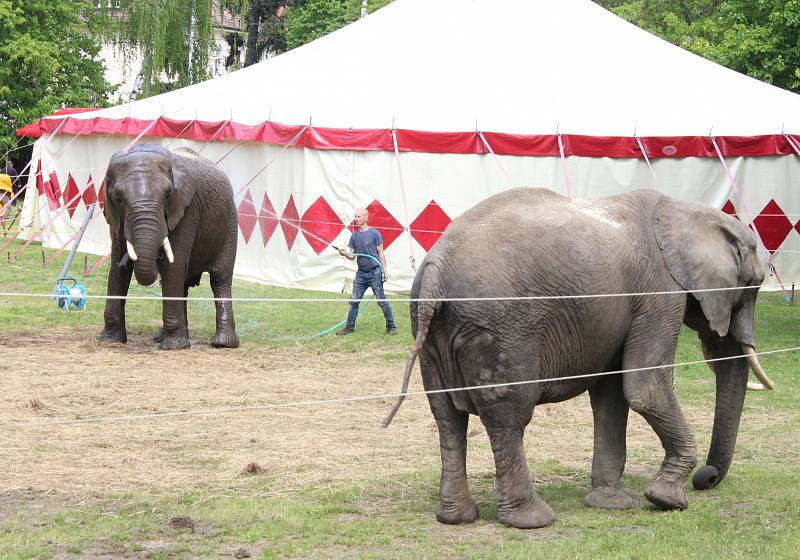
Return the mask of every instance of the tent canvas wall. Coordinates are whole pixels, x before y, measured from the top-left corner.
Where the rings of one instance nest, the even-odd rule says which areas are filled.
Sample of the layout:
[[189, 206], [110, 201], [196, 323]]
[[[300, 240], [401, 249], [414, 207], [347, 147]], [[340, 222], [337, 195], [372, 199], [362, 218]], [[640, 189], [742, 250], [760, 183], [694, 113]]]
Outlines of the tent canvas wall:
[[[354, 209], [365, 205], [385, 238], [391, 291], [408, 290], [417, 264], [452, 219], [482, 199], [513, 186], [544, 186], [571, 196], [592, 198], [647, 186], [680, 199], [693, 200], [735, 213], [756, 227], [775, 266], [785, 279], [798, 278], [800, 263], [794, 256], [800, 247], [800, 97], [716, 65], [650, 35], [586, 0], [398, 0], [377, 12], [323, 38], [233, 74], [123, 106], [41, 119], [23, 217], [27, 238], [46, 225], [41, 238], [46, 246], [61, 247], [72, 237], [89, 202], [102, 199], [103, 175], [110, 156], [137, 137], [193, 148], [221, 165], [236, 191], [240, 235], [236, 274], [242, 278], [272, 284], [338, 291], [354, 267], [329, 247], [346, 243]], [[101, 255], [109, 253], [108, 227], [100, 216], [91, 222], [81, 248]]]

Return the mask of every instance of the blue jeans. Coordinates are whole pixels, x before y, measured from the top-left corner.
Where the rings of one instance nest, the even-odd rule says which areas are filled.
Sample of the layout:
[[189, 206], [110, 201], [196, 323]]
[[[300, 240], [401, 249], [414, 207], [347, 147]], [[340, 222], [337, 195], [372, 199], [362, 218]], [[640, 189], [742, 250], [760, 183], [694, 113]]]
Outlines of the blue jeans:
[[385, 317], [387, 328], [395, 328], [394, 318], [389, 303], [385, 301], [385, 297], [381, 275], [381, 269], [377, 267], [372, 270], [366, 271], [358, 270], [353, 283], [353, 292], [351, 300], [351, 304], [347, 320], [347, 328], [354, 329], [360, 302], [366, 292], [367, 288], [371, 288], [376, 297]]

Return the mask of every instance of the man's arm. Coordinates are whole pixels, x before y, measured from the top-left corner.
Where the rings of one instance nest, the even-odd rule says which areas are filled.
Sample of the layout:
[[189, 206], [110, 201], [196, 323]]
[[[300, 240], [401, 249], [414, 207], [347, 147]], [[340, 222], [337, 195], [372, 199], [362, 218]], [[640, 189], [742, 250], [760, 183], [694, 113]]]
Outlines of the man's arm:
[[356, 258], [355, 253], [355, 247], [354, 242], [352, 236], [348, 242], [348, 247], [341, 247], [337, 249], [340, 255], [345, 257], [350, 260], [354, 260]]
[[383, 244], [379, 244], [377, 247], [378, 254], [382, 269], [382, 276], [383, 282], [386, 282], [388, 278], [387, 271], [385, 254], [383, 248]]
[[341, 247], [338, 250], [338, 251], [340, 255], [345, 257], [350, 260], [354, 260], [355, 259], [355, 255], [354, 253], [349, 251], [349, 248]]

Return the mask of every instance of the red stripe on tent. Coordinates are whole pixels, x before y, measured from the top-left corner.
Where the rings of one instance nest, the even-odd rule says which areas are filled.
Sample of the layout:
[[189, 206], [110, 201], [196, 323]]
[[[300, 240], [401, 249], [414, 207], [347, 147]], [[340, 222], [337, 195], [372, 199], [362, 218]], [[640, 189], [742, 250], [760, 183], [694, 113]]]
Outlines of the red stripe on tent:
[[[255, 125], [235, 123], [176, 120], [161, 117], [147, 134], [151, 136], [178, 137], [203, 141], [257, 141], [286, 146], [298, 136], [295, 146], [327, 150], [393, 151], [392, 129], [350, 129], [315, 127], [300, 125], [286, 125], [268, 121]], [[135, 136], [143, 132], [154, 121], [132, 118], [112, 119], [101, 117], [90, 119], [64, 117], [43, 119], [16, 131], [34, 137], [54, 132], [62, 121], [66, 121], [59, 132], [63, 134], [115, 134]], [[433, 153], [482, 154], [487, 152], [478, 132], [434, 132], [397, 129], [396, 134], [400, 151]], [[628, 158], [643, 158], [635, 137], [613, 136], [596, 136], [561, 134], [565, 156]], [[649, 158], [718, 157], [709, 136], [639, 137]], [[498, 155], [559, 156], [558, 136], [554, 134], [540, 135], [520, 135], [484, 131], [484, 136]], [[715, 138], [724, 157], [783, 155], [795, 153], [785, 134], [752, 136], [719, 136]], [[800, 144], [800, 134], [788, 137]]]

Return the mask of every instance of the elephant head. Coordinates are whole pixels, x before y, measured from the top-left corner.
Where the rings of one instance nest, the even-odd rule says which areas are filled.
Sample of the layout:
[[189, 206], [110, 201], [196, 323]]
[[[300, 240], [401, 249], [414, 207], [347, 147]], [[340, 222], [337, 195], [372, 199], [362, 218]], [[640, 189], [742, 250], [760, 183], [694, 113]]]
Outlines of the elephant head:
[[178, 225], [191, 201], [195, 190], [194, 182], [190, 180], [182, 157], [172, 153], [159, 144], [149, 143], [135, 146], [129, 151], [118, 151], [110, 160], [105, 180], [106, 190], [105, 215], [110, 227], [112, 241], [125, 244], [128, 256], [134, 265], [134, 273], [138, 282], [143, 285], [153, 284], [158, 273], [157, 262], [163, 249], [164, 256], [171, 264], [174, 259], [168, 235]]
[[[692, 479], [695, 489], [707, 489], [716, 486], [726, 474], [730, 466], [737, 437], [750, 368], [764, 385], [750, 384], [751, 388], [774, 388], [755, 357], [754, 314], [758, 289], [765, 276], [757, 254], [757, 239], [754, 233], [737, 219], [712, 209], [663, 198], [656, 207], [655, 222], [656, 237], [668, 269], [679, 285], [690, 293], [684, 319], [685, 324], [697, 331], [706, 360], [720, 359], [709, 364], [716, 377], [716, 403], [712, 439], [706, 465], [698, 470]], [[744, 355], [748, 358], [726, 359]]]

